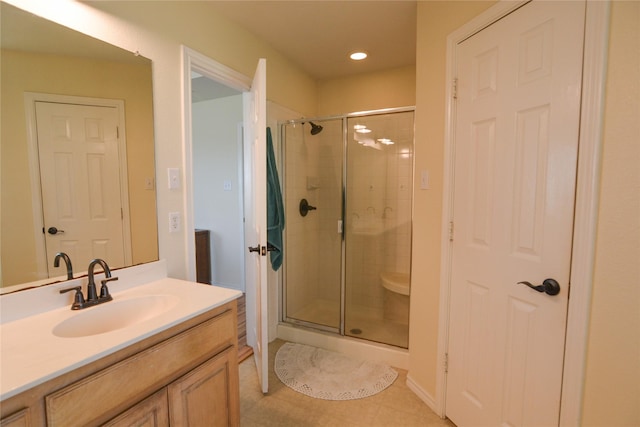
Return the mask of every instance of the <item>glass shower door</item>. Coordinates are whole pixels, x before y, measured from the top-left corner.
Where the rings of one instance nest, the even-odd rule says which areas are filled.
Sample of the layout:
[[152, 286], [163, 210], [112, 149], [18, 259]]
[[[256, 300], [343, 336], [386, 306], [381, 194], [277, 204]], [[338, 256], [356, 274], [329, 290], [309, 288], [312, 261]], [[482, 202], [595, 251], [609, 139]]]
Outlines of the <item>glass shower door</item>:
[[286, 233], [285, 238], [284, 316], [287, 321], [333, 331], [339, 331], [341, 319], [342, 235], [343, 149], [344, 151], [342, 118], [302, 123], [298, 122], [282, 125], [284, 149]]
[[345, 317], [345, 335], [407, 348], [408, 342], [411, 247], [411, 220], [413, 181], [414, 111], [399, 112], [347, 118], [347, 167], [345, 216], [346, 228], [345, 242], [346, 262]]

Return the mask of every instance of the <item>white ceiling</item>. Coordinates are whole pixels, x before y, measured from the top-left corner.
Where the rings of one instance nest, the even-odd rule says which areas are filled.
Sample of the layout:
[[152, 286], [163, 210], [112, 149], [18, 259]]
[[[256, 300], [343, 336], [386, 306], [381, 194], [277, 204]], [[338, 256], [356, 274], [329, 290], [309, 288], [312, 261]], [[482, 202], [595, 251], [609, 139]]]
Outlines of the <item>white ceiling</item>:
[[[242, 26], [270, 44], [283, 55], [315, 79], [321, 80], [406, 66], [415, 65], [416, 25], [416, 0], [352, 0], [348, 1], [330, 0], [244, 0], [228, 1], [208, 0], [212, 13], [219, 13]], [[3, 48], [82, 56], [101, 57], [112, 60], [125, 61], [141, 61], [145, 59], [13, 7], [3, 2], [1, 6], [1, 42]], [[215, 87], [210, 79], [200, 77], [193, 80], [194, 88], [194, 101], [211, 99], [230, 95], [221, 88]], [[347, 55], [356, 50], [366, 50], [370, 56], [365, 61], [355, 62], [350, 60]]]
[[[400, 0], [391, 1], [375, 0], [342, 1], [328, 0], [317, 0], [261, 1], [250, 0], [246, 1], [211, 1], [211, 9], [244, 27], [268, 43], [314, 78], [321, 80], [411, 65], [415, 65], [416, 47], [416, 1]], [[347, 55], [356, 50], [366, 50], [370, 57], [360, 62], [351, 61]]]

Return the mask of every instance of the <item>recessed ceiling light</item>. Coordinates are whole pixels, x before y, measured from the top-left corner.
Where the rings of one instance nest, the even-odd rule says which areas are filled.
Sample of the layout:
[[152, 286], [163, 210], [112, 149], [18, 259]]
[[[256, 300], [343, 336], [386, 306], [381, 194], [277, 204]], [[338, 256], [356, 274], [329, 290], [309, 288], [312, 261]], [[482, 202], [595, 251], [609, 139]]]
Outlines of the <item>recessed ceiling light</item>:
[[363, 51], [358, 51], [360, 52], [354, 52], [350, 54], [350, 58], [353, 60], [357, 61], [365, 59], [368, 55], [367, 53]]

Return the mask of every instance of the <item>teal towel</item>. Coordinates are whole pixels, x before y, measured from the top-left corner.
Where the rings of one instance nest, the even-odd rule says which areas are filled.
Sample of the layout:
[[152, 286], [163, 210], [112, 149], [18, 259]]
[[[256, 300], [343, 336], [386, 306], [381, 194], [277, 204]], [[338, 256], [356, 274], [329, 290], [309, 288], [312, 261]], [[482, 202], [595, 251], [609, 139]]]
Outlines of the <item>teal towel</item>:
[[283, 239], [282, 235], [285, 224], [284, 209], [282, 196], [276, 164], [271, 132], [271, 128], [267, 127], [267, 243], [271, 250], [270, 255], [271, 264], [274, 271], [278, 270], [282, 264], [283, 260]]

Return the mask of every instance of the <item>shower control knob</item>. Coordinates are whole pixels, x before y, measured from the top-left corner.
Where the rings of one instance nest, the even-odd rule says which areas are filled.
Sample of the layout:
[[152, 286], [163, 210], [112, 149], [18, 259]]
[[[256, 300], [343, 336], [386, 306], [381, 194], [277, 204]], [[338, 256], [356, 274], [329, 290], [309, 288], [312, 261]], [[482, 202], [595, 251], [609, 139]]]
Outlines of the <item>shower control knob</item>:
[[309, 211], [315, 210], [318, 209], [314, 206], [311, 206], [306, 199], [302, 199], [300, 202], [299, 207], [299, 211], [301, 216], [303, 216], [303, 217], [307, 215]]

